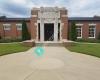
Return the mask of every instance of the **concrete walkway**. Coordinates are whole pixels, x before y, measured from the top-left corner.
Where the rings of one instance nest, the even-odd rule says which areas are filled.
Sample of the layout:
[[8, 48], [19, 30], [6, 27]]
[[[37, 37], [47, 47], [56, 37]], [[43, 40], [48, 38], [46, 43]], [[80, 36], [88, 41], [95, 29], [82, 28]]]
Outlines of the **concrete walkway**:
[[69, 51], [63, 47], [44, 47], [45, 51], [44, 55], [40, 57], [35, 54], [34, 51], [35, 48], [33, 48], [26, 52], [17, 53], [0, 57], [0, 80], [100, 80], [100, 59], [98, 58], [86, 55], [72, 52]]

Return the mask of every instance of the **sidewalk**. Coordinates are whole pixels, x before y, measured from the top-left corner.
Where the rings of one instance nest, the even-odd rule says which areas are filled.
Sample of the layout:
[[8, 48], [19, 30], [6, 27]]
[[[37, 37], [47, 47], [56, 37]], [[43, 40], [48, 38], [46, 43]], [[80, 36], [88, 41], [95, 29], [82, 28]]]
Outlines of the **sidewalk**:
[[62, 47], [44, 47], [45, 52], [43, 56], [37, 56], [35, 52], [34, 54], [34, 49], [36, 48], [31, 48], [29, 51], [23, 52], [7, 55], [0, 57], [0, 80], [100, 80], [100, 59], [92, 56], [76, 53], [68, 51], [66, 48]]

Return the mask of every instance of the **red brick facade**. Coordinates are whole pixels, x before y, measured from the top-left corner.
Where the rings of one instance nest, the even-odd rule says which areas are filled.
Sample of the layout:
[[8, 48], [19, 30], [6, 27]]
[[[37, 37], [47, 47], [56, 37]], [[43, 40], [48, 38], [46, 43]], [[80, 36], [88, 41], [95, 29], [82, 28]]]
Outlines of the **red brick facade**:
[[[68, 39], [68, 22], [67, 9], [66, 11], [64, 10], [59, 11], [62, 13], [60, 13], [61, 17], [61, 21], [63, 24], [62, 29], [61, 33], [62, 31], [62, 35], [61, 35], [63, 39]], [[61, 16], [64, 15], [66, 16]]]
[[[68, 18], [67, 14], [68, 14], [67, 10], [62, 10], [64, 9], [60, 10], [60, 19], [62, 24], [60, 25], [62, 25], [61, 28], [61, 35], [62, 39], [66, 39], [66, 40], [70, 39], [68, 37], [70, 29], [70, 23], [71, 25], [72, 21], [75, 21], [77, 23], [83, 24], [82, 27], [82, 38], [84, 39], [88, 39], [89, 37], [89, 24], [96, 24], [95, 27], [96, 28], [95, 39], [97, 39], [100, 32], [100, 18], [95, 19], [97, 18], [86, 19], [88, 18], [84, 19], [81, 19], [81, 18], [77, 20], [77, 17], [76, 19], [72, 19]], [[20, 19], [14, 18], [16, 19], [11, 18], [13, 19], [7, 18], [2, 19], [1, 17], [0, 22], [0, 34], [1, 38], [15, 38], [13, 39], [20, 37], [21, 35], [21, 30], [17, 30], [16, 24], [17, 24], [21, 23], [23, 19], [18, 18]], [[31, 18], [25, 19], [26, 22], [28, 27], [28, 30], [31, 36], [31, 40], [32, 39], [38, 40], [36, 39], [38, 35], [37, 34], [37, 30], [38, 32], [37, 27], [38, 26], [37, 22], [39, 18], [38, 17], [38, 10], [36, 9], [37, 10], [32, 10], [31, 13]], [[11, 25], [11, 29], [9, 30], [4, 30], [4, 28], [3, 24], [9, 24]], [[94, 20], [91, 20], [92, 19]]]
[[[17, 30], [16, 24], [19, 24], [23, 22], [17, 21], [18, 22], [14, 21], [15, 22], [11, 21], [7, 22], [9, 21], [4, 21], [2, 22], [1, 20], [0, 25], [0, 34], [1, 38], [10, 38], [15, 39], [19, 37], [21, 37], [22, 34], [20, 33], [22, 33], [21, 30]], [[10, 30], [4, 30], [4, 28], [3, 24], [10, 24], [11, 25]], [[28, 26], [29, 33], [31, 33], [30, 28], [30, 22], [27, 22], [27, 26]]]
[[[82, 26], [82, 39], [98, 39], [98, 37], [100, 33], [100, 21], [76, 21], [76, 23], [84, 24]], [[89, 24], [95, 24], [95, 30], [96, 28], [95, 32], [96, 30], [95, 37], [96, 38], [89, 38]], [[69, 31], [70, 29], [70, 24], [73, 22], [69, 21]]]
[[[31, 16], [30, 22], [31, 24], [31, 39], [36, 39], [37, 33], [37, 25], [36, 25], [38, 18], [36, 17]], [[31, 13], [31, 15], [38, 15], [38, 10], [32, 10]]]

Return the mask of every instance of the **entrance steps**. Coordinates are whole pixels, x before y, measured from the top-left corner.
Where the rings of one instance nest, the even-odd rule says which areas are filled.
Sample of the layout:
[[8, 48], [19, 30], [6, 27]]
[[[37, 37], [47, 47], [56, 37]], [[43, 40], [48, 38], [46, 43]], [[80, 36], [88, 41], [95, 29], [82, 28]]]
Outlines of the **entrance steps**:
[[36, 46], [63, 46], [63, 43], [36, 43]]
[[39, 47], [44, 46], [69, 46], [73, 45], [74, 42], [72, 41], [66, 40], [68, 41], [60, 41], [56, 42], [52, 41], [46, 41], [42, 42], [38, 41], [39, 42], [32, 40], [29, 40], [21, 42], [24, 44], [22, 45], [34, 47], [37, 46], [41, 46]]
[[65, 42], [52, 42], [46, 41], [48, 42], [35, 42], [35, 46], [67, 46], [72, 45], [72, 42], [69, 41]]

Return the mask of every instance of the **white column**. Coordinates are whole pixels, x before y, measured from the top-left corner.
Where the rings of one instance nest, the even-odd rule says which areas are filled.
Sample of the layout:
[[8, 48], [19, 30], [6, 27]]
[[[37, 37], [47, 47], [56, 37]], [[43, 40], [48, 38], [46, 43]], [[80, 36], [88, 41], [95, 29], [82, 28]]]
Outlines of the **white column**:
[[59, 19], [55, 18], [54, 29], [54, 41], [58, 41], [58, 20]]
[[42, 17], [40, 20], [40, 41], [43, 42], [44, 40], [44, 22]]
[[44, 22], [43, 20], [42, 27], [42, 35], [41, 38], [42, 36], [42, 41], [44, 41]]
[[40, 41], [43, 42], [44, 40], [44, 25], [43, 12], [41, 7], [40, 14]]

